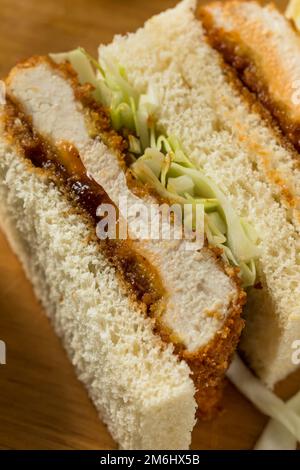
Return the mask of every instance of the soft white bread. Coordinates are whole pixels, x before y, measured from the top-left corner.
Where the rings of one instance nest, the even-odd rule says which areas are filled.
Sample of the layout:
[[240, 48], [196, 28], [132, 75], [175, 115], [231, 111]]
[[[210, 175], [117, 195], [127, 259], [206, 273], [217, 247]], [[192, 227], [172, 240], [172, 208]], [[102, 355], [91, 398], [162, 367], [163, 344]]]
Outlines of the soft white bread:
[[219, 54], [208, 44], [202, 25], [195, 15], [196, 1], [186, 0], [176, 7], [149, 20], [141, 30], [123, 37], [117, 36], [111, 45], [99, 47], [100, 60], [107, 55], [114, 58], [125, 68], [131, 83], [141, 92], [145, 92], [150, 81], [155, 86], [160, 101], [159, 122], [169, 133], [177, 136], [192, 157], [221, 187], [240, 216], [246, 218], [255, 228], [259, 237], [260, 256], [258, 262], [259, 286], [249, 289], [246, 311], [246, 326], [241, 346], [251, 366], [267, 385], [272, 386], [296, 368], [291, 359], [293, 341], [300, 338], [300, 261], [299, 214], [297, 206], [300, 193], [300, 178], [299, 167], [295, 154], [282, 140], [276, 129], [262, 117], [258, 106], [254, 106], [242, 90], [242, 86], [224, 64]]
[[27, 275], [64, 345], [80, 379], [86, 386], [90, 396], [112, 435], [123, 449], [187, 449], [191, 440], [191, 431], [194, 425], [196, 404], [194, 398], [195, 389], [186, 363], [178, 360], [171, 345], [167, 346], [153, 331], [153, 323], [129, 297], [118, 279], [115, 271], [99, 248], [98, 240], [93, 240], [93, 229], [78, 210], [71, 204], [53, 182], [56, 178], [48, 171], [35, 168], [22, 156], [22, 152], [4, 137], [1, 122], [0, 155], [0, 178], [1, 224], [14, 250], [21, 260]]
[[[244, 295], [236, 284], [233, 271], [229, 268], [225, 271], [213, 252], [205, 247], [199, 251], [187, 251], [182, 247], [183, 241], [146, 240], [138, 241], [136, 245], [156, 269], [166, 291], [164, 311], [157, 314], [161, 329], [171, 331], [171, 341], [184, 346], [183, 355], [194, 373], [200, 415], [204, 417], [219, 398], [218, 389], [228, 366], [231, 355], [236, 346], [241, 329], [240, 310]], [[87, 110], [78, 98], [73, 82], [54, 64], [44, 59], [40, 59], [30, 63], [20, 65], [12, 70], [7, 81], [7, 91], [22, 107], [25, 112], [32, 120], [34, 128], [58, 148], [61, 142], [68, 142], [76, 148], [88, 172], [104, 189], [116, 205], [121, 197], [127, 196], [129, 206], [141, 201], [127, 187], [126, 177], [119, 163], [117, 152], [105, 145], [102, 140], [91, 135], [90, 130], [93, 126], [88, 117]], [[147, 194], [146, 203], [157, 202], [153, 197]], [[134, 233], [133, 218], [129, 223], [129, 232]]]

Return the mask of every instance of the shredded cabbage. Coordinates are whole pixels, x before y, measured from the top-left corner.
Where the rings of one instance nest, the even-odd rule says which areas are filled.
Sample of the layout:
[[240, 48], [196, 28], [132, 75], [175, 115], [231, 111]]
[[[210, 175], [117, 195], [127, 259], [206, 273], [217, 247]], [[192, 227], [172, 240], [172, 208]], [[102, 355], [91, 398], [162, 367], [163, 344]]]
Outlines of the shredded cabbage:
[[264, 414], [272, 418], [292, 434], [296, 440], [300, 442], [300, 416], [299, 412], [300, 406], [300, 398], [299, 394], [293, 399], [292, 405], [284, 403], [281, 399], [264, 386], [260, 380], [256, 378], [244, 364], [240, 358], [236, 355], [232, 363], [227, 372], [227, 375], [231, 382]]
[[134, 160], [131, 169], [135, 176], [143, 182], [152, 185], [160, 195], [168, 200], [182, 204], [192, 204], [194, 213], [198, 205], [203, 205], [205, 213], [205, 233], [209, 243], [221, 249], [223, 259], [240, 269], [240, 275], [244, 287], [251, 286], [256, 282], [256, 271], [255, 260], [258, 255], [257, 236], [254, 230], [247, 221], [238, 217], [224, 193], [203, 171], [192, 162], [176, 137], [167, 134], [158, 129], [156, 115], [159, 103], [154, 88], [150, 85], [146, 94], [140, 94], [130, 85], [124, 68], [107, 58], [99, 64], [82, 49], [77, 49], [68, 53], [62, 54], [52, 54], [52, 58], [59, 62], [69, 60], [78, 74], [81, 83], [90, 82], [94, 87], [94, 97], [109, 108], [112, 124], [117, 131], [125, 129], [129, 132], [128, 138], [129, 148]]
[[93, 95], [95, 99], [99, 100], [103, 97], [98, 86], [98, 81], [91, 62], [87, 56], [79, 48], [65, 53], [48, 54], [56, 63], [62, 63], [68, 61], [72, 66], [78, 75], [78, 79], [80, 83], [89, 83], [94, 86], [94, 90]]
[[[271, 419], [260, 437], [257, 442], [255, 446], [255, 450], [297, 450], [297, 440], [295, 436], [284, 426], [279, 422], [274, 419]], [[299, 392], [287, 402], [287, 407], [296, 413], [300, 416], [300, 392]]]

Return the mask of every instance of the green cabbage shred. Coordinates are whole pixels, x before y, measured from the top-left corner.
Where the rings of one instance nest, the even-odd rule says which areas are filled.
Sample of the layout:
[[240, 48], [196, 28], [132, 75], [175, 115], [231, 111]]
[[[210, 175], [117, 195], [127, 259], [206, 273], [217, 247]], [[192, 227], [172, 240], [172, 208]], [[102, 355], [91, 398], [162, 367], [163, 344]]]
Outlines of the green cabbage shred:
[[52, 58], [57, 62], [69, 61], [78, 74], [80, 83], [90, 83], [94, 86], [93, 97], [109, 109], [112, 125], [114, 129], [118, 131], [124, 129], [129, 133], [128, 138], [129, 150], [133, 158], [131, 169], [134, 175], [143, 182], [152, 185], [160, 195], [168, 200], [182, 204], [191, 204], [196, 208], [199, 204], [204, 207], [205, 215], [205, 233], [209, 244], [222, 250], [222, 256], [225, 261], [240, 269], [240, 277], [244, 287], [254, 286], [256, 279], [256, 269], [255, 260], [258, 255], [257, 236], [253, 227], [246, 221], [237, 215], [225, 194], [211, 178], [205, 175], [202, 169], [196, 166], [191, 160], [177, 138], [164, 132], [158, 128], [156, 116], [158, 104], [154, 89], [149, 86], [147, 94], [139, 94], [129, 83], [125, 69], [112, 60], [104, 59], [101, 64], [94, 60], [82, 47], [70, 52], [59, 54], [52, 54]]

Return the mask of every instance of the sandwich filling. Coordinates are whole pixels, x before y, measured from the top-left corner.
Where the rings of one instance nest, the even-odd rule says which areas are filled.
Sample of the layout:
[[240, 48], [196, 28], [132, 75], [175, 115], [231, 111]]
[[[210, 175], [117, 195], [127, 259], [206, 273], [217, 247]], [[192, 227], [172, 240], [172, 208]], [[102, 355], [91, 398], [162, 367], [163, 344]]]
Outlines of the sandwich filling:
[[[133, 87], [128, 82], [125, 69], [112, 61], [105, 60], [100, 64], [92, 58], [81, 48], [67, 53], [51, 55], [55, 61], [60, 62], [69, 61], [77, 73], [82, 84], [89, 83], [94, 87], [93, 98], [107, 107], [109, 111], [113, 128], [124, 136], [128, 143], [128, 152], [129, 158], [126, 162], [129, 170], [129, 175], [133, 175], [136, 179], [154, 189], [159, 196], [165, 200], [182, 204], [192, 204], [194, 215], [198, 206], [202, 206], [205, 214], [205, 234], [209, 244], [219, 250], [224, 261], [238, 268], [240, 277], [245, 288], [254, 285], [256, 280], [255, 260], [258, 255], [258, 250], [256, 245], [258, 238], [253, 228], [245, 220], [238, 217], [224, 193], [212, 179], [206, 176], [202, 169], [196, 166], [191, 160], [175, 136], [170, 136], [162, 129], [157, 126], [156, 111], [159, 103], [154, 90], [150, 85], [147, 94], [139, 95]], [[98, 70], [98, 76], [94, 71], [93, 66]]]

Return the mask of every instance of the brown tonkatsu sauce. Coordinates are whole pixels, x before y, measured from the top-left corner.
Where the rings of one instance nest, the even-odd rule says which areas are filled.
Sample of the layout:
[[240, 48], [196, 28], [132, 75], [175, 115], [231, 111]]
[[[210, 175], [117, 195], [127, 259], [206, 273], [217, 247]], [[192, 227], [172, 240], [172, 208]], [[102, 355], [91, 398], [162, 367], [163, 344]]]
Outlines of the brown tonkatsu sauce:
[[[102, 219], [97, 214], [97, 208], [102, 204], [110, 204], [115, 207], [117, 221], [119, 216], [119, 211], [102, 187], [92, 178], [88, 175], [76, 148], [68, 142], [62, 142], [54, 148], [51, 144], [34, 129], [30, 120], [23, 112], [17, 104], [7, 97], [5, 108], [5, 130], [8, 136], [17, 144], [24, 155], [35, 167], [50, 171], [48, 175], [56, 175], [53, 179], [56, 185], [66, 193], [71, 201], [81, 208], [93, 223], [96, 231], [96, 225]], [[126, 285], [137, 300], [146, 305], [147, 312], [151, 313], [164, 296], [164, 289], [159, 274], [147, 260], [133, 248], [133, 242], [129, 239], [108, 239], [102, 240], [98, 239], [102, 251], [121, 276]], [[116, 232], [118, 235], [118, 220], [117, 222]]]

